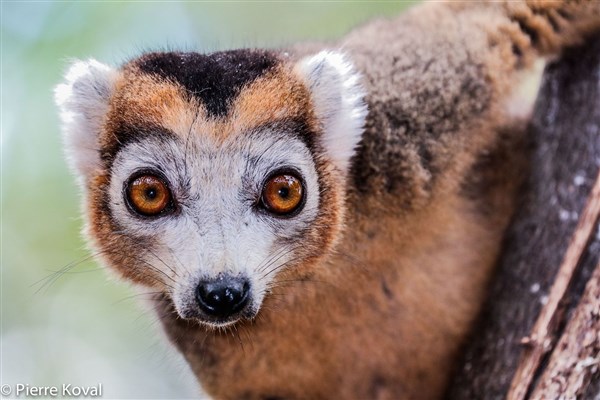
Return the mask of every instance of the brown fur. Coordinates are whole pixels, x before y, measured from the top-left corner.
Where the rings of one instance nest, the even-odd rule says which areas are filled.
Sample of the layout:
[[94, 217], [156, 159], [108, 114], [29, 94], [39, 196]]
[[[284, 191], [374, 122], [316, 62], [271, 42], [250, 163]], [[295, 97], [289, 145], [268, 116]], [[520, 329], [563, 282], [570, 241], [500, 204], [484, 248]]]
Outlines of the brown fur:
[[[439, 395], [444, 386], [456, 352], [456, 346], [466, 333], [484, 293], [488, 270], [481, 265], [491, 266], [496, 255], [497, 229], [488, 231], [456, 210], [457, 205], [449, 202], [438, 210], [420, 216], [410, 225], [398, 218], [353, 221], [358, 234], [347, 236], [337, 255], [306, 281], [296, 280], [291, 276], [283, 278], [279, 288], [267, 302], [257, 321], [237, 327], [242, 345], [227, 333], [219, 334], [191, 331], [186, 322], [170, 320], [167, 309], [162, 315], [168, 322], [166, 328], [172, 338], [182, 349], [207, 391], [221, 398], [332, 398], [425, 398]], [[478, 238], [479, 245], [473, 246], [470, 237]], [[401, 232], [393, 228], [398, 225], [407, 227]], [[363, 232], [368, 232], [371, 238], [366, 241]], [[473, 288], [473, 280], [483, 284]]]
[[[441, 397], [459, 350], [483, 301], [505, 228], [514, 210], [514, 197], [524, 163], [520, 135], [524, 130], [504, 110], [520, 72], [530, 67], [535, 55], [555, 52], [582, 39], [594, 27], [599, 26], [599, 7], [586, 2], [530, 2], [425, 4], [394, 20], [379, 20], [351, 32], [340, 44], [364, 76], [369, 108], [366, 130], [345, 189], [341, 172], [332, 167], [325, 158], [317, 157], [323, 209], [298, 256], [299, 263], [281, 273], [255, 321], [237, 323], [232, 332], [218, 332], [178, 318], [167, 295], [157, 297], [156, 306], [166, 332], [185, 356], [206, 391], [217, 398], [242, 399], [360, 398], [393, 399], [431, 399]], [[283, 116], [303, 115], [317, 132], [306, 92], [284, 67], [260, 79], [241, 92], [229, 121], [204, 120], [201, 116], [195, 131], [217, 132], [221, 136]], [[107, 132], [116, 132], [121, 124], [159, 124], [181, 134], [181, 125], [189, 127], [197, 105], [188, 103], [174, 83], [158, 82], [126, 69], [127, 77], [112, 100], [114, 113], [109, 115]], [[104, 175], [90, 186], [92, 235], [100, 248], [119, 249], [109, 253], [108, 263], [134, 281], [143, 281], [135, 271], [146, 267], [129, 263], [122, 257], [137, 246], [116, 234], [102, 201], [107, 179]], [[103, 145], [109, 149], [115, 138], [106, 133]]]
[[[308, 90], [291, 71], [283, 67], [258, 79], [241, 92], [234, 105], [232, 115], [234, 131], [240, 132], [278, 120], [304, 118], [306, 113], [312, 109]], [[319, 131], [314, 118], [311, 114], [309, 122], [313, 131]]]

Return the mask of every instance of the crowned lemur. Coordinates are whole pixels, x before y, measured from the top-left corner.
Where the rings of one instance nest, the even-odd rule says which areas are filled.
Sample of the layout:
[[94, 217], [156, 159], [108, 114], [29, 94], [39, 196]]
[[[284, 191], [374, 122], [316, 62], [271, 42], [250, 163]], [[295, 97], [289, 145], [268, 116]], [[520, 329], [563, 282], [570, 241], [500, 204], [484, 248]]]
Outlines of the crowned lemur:
[[55, 94], [62, 115], [66, 152], [84, 192], [86, 233], [101, 262], [142, 289], [161, 293], [152, 300], [166, 333], [187, 360], [205, 391], [218, 399], [305, 399], [323, 398], [432, 399], [441, 397], [460, 349], [482, 304], [507, 223], [515, 208], [514, 196], [522, 176], [524, 126], [534, 101], [521, 91], [523, 81], [538, 70], [536, 60], [557, 55], [566, 46], [577, 44], [600, 27], [600, 1], [489, 1], [423, 3], [397, 18], [376, 20], [349, 33], [336, 43], [303, 45], [279, 50], [244, 49], [212, 53], [157, 52], [144, 54], [115, 69], [93, 60], [74, 62]]

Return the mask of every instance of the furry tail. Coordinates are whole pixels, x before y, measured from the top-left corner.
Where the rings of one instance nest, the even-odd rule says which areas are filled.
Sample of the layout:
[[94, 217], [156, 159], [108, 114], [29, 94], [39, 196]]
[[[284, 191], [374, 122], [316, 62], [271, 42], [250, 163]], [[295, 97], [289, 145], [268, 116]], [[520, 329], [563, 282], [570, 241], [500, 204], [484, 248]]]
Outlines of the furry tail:
[[600, 30], [600, 0], [487, 0], [468, 2], [451, 2], [445, 4], [462, 15], [471, 17], [487, 33], [492, 43], [510, 43], [512, 52], [518, 57], [520, 67], [531, 65], [532, 61], [541, 56], [552, 56], [560, 54], [561, 50], [566, 47], [582, 44], [587, 37]]
[[519, 28], [519, 34], [522, 38], [514, 42], [523, 48], [519, 50], [525, 54], [530, 46], [542, 55], [550, 55], [558, 53], [562, 48], [579, 44], [588, 36], [600, 28], [600, 1], [596, 0], [538, 0], [512, 1], [508, 0], [503, 3], [507, 15]]

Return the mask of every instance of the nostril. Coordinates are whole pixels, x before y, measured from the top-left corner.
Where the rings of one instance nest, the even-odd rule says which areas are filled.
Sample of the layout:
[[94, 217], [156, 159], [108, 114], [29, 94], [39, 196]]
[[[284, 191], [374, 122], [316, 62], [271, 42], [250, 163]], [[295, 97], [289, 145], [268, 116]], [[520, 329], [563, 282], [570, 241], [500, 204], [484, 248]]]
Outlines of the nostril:
[[209, 281], [202, 281], [198, 284], [196, 292], [196, 299], [201, 309], [207, 314], [216, 317], [225, 318], [240, 312], [248, 303], [250, 286], [247, 280], [242, 278], [220, 277], [218, 279]]

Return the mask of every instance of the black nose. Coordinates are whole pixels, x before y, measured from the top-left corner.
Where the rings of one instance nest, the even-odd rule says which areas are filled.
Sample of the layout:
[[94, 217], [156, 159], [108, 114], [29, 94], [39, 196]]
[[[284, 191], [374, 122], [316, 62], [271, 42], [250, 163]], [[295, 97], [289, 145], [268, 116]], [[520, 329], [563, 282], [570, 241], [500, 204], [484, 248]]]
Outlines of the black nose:
[[196, 292], [196, 299], [202, 311], [211, 316], [219, 318], [224, 318], [229, 317], [243, 310], [248, 303], [249, 299], [249, 284], [247, 280], [239, 277], [232, 277], [223, 275], [214, 280], [204, 281], [199, 282]]

